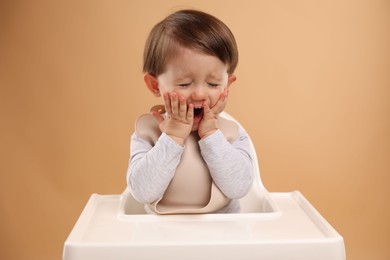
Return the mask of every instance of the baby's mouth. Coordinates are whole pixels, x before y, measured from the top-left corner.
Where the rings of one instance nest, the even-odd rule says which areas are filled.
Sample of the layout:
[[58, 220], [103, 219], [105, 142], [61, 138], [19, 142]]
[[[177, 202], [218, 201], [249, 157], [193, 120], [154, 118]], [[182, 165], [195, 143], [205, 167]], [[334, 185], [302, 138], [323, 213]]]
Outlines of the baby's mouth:
[[194, 118], [196, 122], [200, 121], [201, 117], [202, 119], [203, 113], [203, 107], [195, 107], [194, 110]]

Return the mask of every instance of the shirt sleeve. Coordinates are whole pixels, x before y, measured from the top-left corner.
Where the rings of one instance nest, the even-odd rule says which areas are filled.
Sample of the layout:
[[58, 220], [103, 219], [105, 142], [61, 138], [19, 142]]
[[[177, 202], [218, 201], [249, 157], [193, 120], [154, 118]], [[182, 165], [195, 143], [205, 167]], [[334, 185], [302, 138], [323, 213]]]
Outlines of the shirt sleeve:
[[248, 137], [242, 128], [239, 128], [238, 138], [232, 143], [228, 142], [220, 130], [218, 130], [214, 133], [206, 138], [199, 141], [202, 156], [207, 164], [214, 182], [223, 193], [230, 199], [239, 199], [246, 195], [249, 191], [252, 185], [254, 178], [254, 171], [252, 161], [252, 155], [250, 142]]
[[182, 155], [184, 148], [172, 140], [169, 136], [164, 133], [163, 132], [154, 146], [134, 133], [131, 137], [130, 154], [129, 164], [126, 176], [127, 176], [127, 182], [131, 192], [135, 199], [142, 203], [148, 204], [153, 202], [162, 197], [170, 182], [173, 177], [178, 164]]

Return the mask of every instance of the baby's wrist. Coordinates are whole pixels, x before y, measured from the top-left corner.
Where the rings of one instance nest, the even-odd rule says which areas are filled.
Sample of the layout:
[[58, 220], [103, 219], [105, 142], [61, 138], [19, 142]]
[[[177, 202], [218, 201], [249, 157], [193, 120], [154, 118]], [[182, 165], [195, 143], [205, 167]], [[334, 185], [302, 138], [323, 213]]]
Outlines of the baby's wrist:
[[178, 144], [182, 146], [184, 145], [185, 140], [186, 139], [175, 135], [174, 135], [167, 133], [166, 133], [168, 136]]
[[199, 135], [200, 138], [203, 139], [204, 139], [213, 134], [219, 129], [216, 128], [214, 129], [212, 129], [205, 132], [203, 132], [200, 134]]

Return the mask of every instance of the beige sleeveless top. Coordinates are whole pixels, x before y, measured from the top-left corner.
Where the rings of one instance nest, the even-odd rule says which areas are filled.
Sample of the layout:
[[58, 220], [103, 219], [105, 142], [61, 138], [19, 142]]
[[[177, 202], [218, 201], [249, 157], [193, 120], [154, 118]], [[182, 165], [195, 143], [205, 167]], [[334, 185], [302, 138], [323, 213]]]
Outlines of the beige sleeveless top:
[[[199, 139], [198, 132], [192, 132], [186, 140], [184, 144], [185, 148], [175, 174], [163, 196], [163, 197], [153, 203], [148, 205], [151, 210], [159, 214], [198, 213], [209, 213], [217, 211], [227, 205], [230, 201], [218, 188], [213, 182], [208, 168], [206, 163], [203, 159], [201, 155], [198, 143]], [[136, 123], [136, 133], [154, 146], [160, 136], [161, 132], [155, 119], [150, 115], [146, 114], [141, 116]], [[231, 143], [235, 141], [238, 135], [238, 126], [234, 122], [220, 117], [218, 120], [218, 128], [220, 129], [227, 141]]]

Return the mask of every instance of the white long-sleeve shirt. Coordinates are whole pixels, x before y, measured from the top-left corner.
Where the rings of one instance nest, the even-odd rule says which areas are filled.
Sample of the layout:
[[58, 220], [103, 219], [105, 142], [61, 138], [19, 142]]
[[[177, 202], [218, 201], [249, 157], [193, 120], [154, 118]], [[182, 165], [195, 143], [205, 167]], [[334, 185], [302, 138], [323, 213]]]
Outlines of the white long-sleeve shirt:
[[[185, 148], [177, 143], [164, 133], [162, 133], [154, 145], [134, 133], [131, 138], [129, 166], [127, 172], [127, 182], [131, 192], [135, 199], [140, 202], [145, 204], [149, 204], [163, 197], [164, 193], [173, 177]], [[226, 206], [217, 212], [219, 213], [226, 212], [239, 212], [240, 209], [238, 200], [247, 194], [253, 182], [253, 174], [252, 157], [249, 139], [243, 129], [239, 128], [237, 139], [229, 144], [220, 130], [205, 138], [198, 141], [202, 157], [208, 166], [212, 180], [224, 195], [232, 201]], [[150, 213], [149, 207], [144, 208]]]

